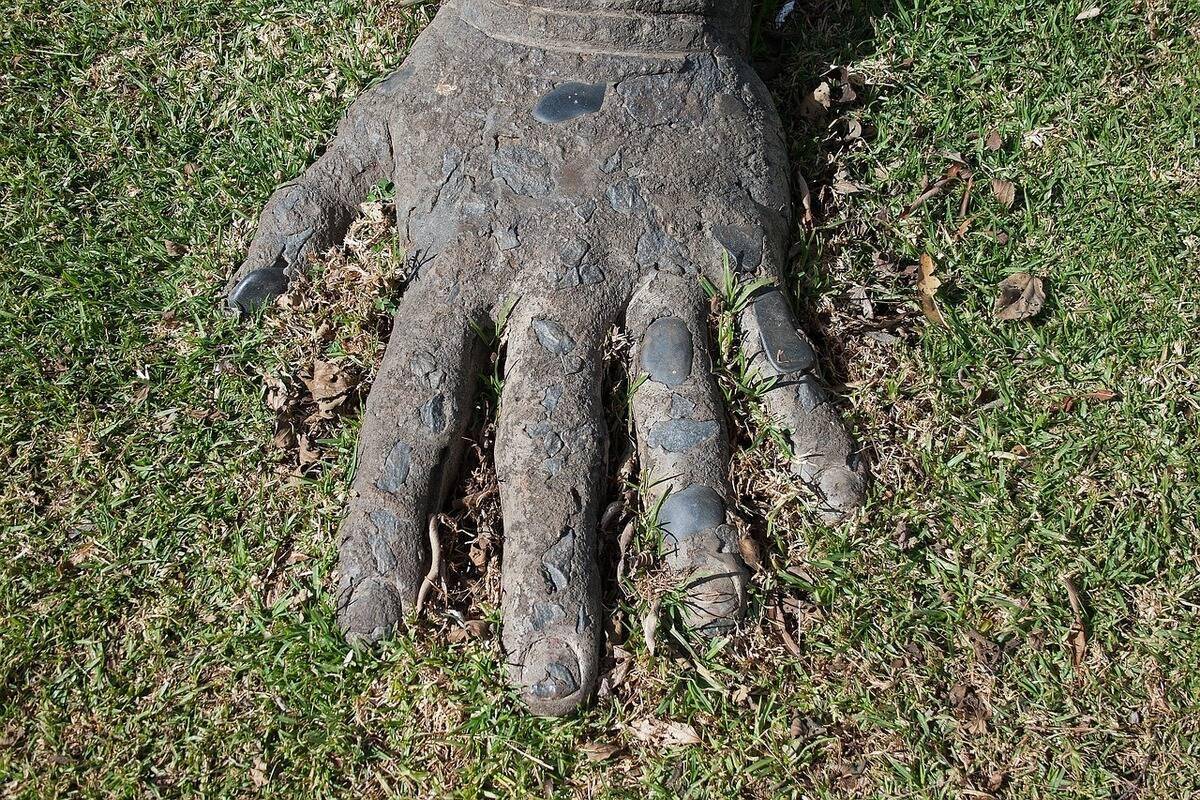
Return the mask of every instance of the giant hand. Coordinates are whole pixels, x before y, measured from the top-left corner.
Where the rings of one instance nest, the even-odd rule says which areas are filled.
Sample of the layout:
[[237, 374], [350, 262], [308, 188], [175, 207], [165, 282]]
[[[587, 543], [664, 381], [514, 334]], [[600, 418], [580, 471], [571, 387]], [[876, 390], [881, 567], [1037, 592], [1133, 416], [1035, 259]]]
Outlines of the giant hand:
[[[508, 351], [495, 456], [504, 518], [502, 640], [512, 679], [534, 712], [564, 714], [589, 696], [596, 678], [602, 636], [596, 554], [606, 454], [600, 347], [611, 326], [624, 325], [636, 343], [632, 370], [645, 377], [631, 401], [642, 468], [653, 487], [645, 502], [658, 504], [667, 561], [682, 580], [686, 623], [703, 634], [730, 628], [744, 611], [747, 574], [726, 516], [728, 439], [711, 361], [701, 275], [719, 284], [726, 263], [744, 280], [779, 279], [790, 218], [786, 153], [770, 97], [742, 56], [749, 22], [746, 0], [451, 0], [419, 38], [403, 68], [356, 101], [324, 155], [299, 179], [280, 188], [268, 202], [247, 260], [230, 284], [228, 303], [248, 311], [283, 291], [308, 254], [338, 242], [368, 189], [386, 177], [395, 181], [399, 233], [417, 270], [401, 301], [389, 347], [366, 405], [354, 492], [340, 535], [338, 618], [348, 637], [372, 642], [395, 631], [412, 608], [428, 564], [426, 528], [454, 473], [484, 351], [471, 326], [515, 298], [508, 329]], [[850, 440], [817, 376], [812, 348], [794, 324], [784, 295], [775, 284], [761, 290], [740, 317], [746, 356], [762, 377], [774, 379], [765, 404], [792, 436], [797, 474], [815, 490], [826, 514], [837, 516], [860, 504], [865, 484]]]

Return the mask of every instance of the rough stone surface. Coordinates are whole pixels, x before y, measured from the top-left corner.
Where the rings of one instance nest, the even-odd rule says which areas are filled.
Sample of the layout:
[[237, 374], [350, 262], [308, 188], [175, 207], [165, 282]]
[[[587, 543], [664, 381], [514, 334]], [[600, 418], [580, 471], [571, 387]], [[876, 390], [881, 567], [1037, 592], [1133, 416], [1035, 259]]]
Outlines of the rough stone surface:
[[[388, 349], [366, 404], [353, 491], [339, 537], [338, 616], [349, 639], [371, 643], [401, 628], [428, 569], [428, 524], [454, 477], [485, 351], [472, 326], [486, 325], [512, 299], [495, 459], [504, 514], [502, 641], [510, 677], [537, 714], [564, 714], [588, 699], [596, 683], [603, 636], [597, 556], [597, 521], [606, 501], [606, 409], [618, 405], [602, 395], [602, 353], [612, 328], [623, 323], [634, 346], [634, 364], [648, 376], [631, 398], [642, 468], [652, 477], [647, 506], [663, 501], [660, 518], [670, 547], [663, 555], [684, 589], [686, 622], [704, 633], [727, 629], [744, 613], [746, 572], [725, 517], [729, 444], [707, 336], [708, 306], [699, 277], [721, 284], [724, 261], [735, 262], [739, 280], [779, 279], [790, 222], [787, 153], [769, 95], [744, 58], [750, 27], [749, 0], [446, 0], [398, 72], [370, 88], [354, 103], [319, 160], [269, 198], [245, 261], [226, 287], [227, 304], [243, 313], [271, 301], [314, 255], [340, 241], [360, 202], [383, 180], [395, 185], [399, 245], [418, 265], [402, 296]], [[775, 381], [764, 402], [792, 434], [798, 474], [813, 487], [823, 511], [842, 514], [862, 499], [863, 482], [852, 445], [816, 376], [816, 360], [777, 289], [759, 296], [741, 316], [743, 347], [752, 367]]]

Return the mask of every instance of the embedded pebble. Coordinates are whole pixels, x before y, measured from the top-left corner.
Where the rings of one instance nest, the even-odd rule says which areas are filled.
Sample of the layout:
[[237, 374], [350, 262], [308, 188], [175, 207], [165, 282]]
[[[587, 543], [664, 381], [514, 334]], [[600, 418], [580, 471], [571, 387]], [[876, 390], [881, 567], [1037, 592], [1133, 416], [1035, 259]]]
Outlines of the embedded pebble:
[[566, 617], [566, 613], [562, 607], [555, 603], [534, 603], [530, 617], [531, 622], [535, 630], [542, 631], [547, 626]]
[[650, 379], [670, 387], [675, 387], [686, 381], [691, 373], [693, 357], [693, 347], [691, 334], [684, 322], [676, 317], [662, 317], [655, 321], [648, 327], [644, 336], [641, 357], [642, 367], [649, 375]]
[[658, 517], [659, 526], [665, 534], [677, 542], [725, 523], [725, 517], [723, 501], [716, 491], [703, 485], [695, 485], [681, 491], [670, 494], [661, 506]]
[[536, 337], [544, 348], [553, 353], [560, 355], [564, 355], [570, 352], [575, 346], [575, 342], [558, 323], [549, 320], [535, 319], [532, 324]]
[[714, 225], [712, 229], [713, 236], [716, 240], [728, 253], [731, 259], [740, 270], [747, 271], [754, 270], [761, 264], [763, 243], [761, 237], [753, 235], [741, 228], [729, 225]]
[[575, 628], [577, 633], [582, 633], [590, 627], [591, 621], [589, 616], [585, 608], [581, 606], [578, 612]]
[[794, 384], [796, 401], [797, 406], [806, 413], [810, 413], [820, 406], [830, 402], [829, 393], [814, 375], [806, 375]]
[[574, 212], [579, 219], [584, 222], [590, 221], [596, 210], [597, 205], [594, 199], [590, 198], [574, 208]]
[[384, 462], [380, 478], [376, 482], [376, 487], [381, 491], [391, 494], [396, 493], [407, 479], [410, 470], [412, 449], [409, 444], [402, 442], [397, 442], [389, 453]]
[[420, 408], [420, 417], [422, 425], [431, 432], [440, 433], [446, 429], [446, 420], [444, 410], [444, 396], [439, 393]]
[[719, 434], [719, 424], [715, 421], [703, 421], [683, 419], [673, 419], [653, 427], [647, 441], [650, 447], [656, 447], [672, 453], [680, 453], [689, 451]]
[[759, 326], [763, 349], [770, 363], [782, 373], [791, 374], [810, 370], [816, 365], [816, 356], [810, 344], [795, 328], [792, 316], [782, 292], [772, 288], [754, 301], [754, 314]]
[[570, 695], [578, 691], [579, 686], [578, 679], [571, 667], [560, 659], [547, 664], [545, 673], [546, 677], [533, 684], [530, 689], [531, 694], [538, 699], [547, 700], [559, 699]]
[[542, 559], [543, 574], [547, 582], [547, 586], [551, 591], [556, 593], [562, 591], [569, 583], [572, 576], [572, 561], [574, 548], [575, 534], [573, 528], [567, 527], [558, 541], [546, 551]]
[[555, 87], [540, 97], [534, 106], [533, 115], [537, 121], [548, 124], [560, 123], [582, 116], [598, 112], [602, 108], [607, 88], [606, 84], [588, 84], [577, 82], [565, 82]]
[[563, 384], [555, 384], [546, 388], [543, 393], [542, 400], [542, 405], [548, 415], [552, 415], [562, 397], [564, 390]]
[[371, 512], [369, 517], [376, 530], [376, 535], [369, 537], [370, 548], [379, 574], [387, 574], [394, 571], [397, 565], [397, 561], [390, 547], [391, 543], [396, 541], [399, 536], [399, 522], [395, 516], [386, 510], [378, 509]]
[[671, 403], [669, 409], [669, 416], [673, 419], [680, 419], [691, 418], [695, 411], [696, 407], [695, 402], [681, 394], [672, 393], [671, 398]]
[[635, 180], [630, 177], [609, 187], [606, 191], [606, 197], [611, 207], [620, 214], [631, 214], [634, 210], [645, 206], [641, 196], [640, 188]]
[[243, 313], [249, 313], [268, 303], [286, 291], [288, 286], [288, 279], [284, 270], [280, 268], [267, 268], [253, 271], [244, 277], [231, 292], [227, 300], [228, 306]]

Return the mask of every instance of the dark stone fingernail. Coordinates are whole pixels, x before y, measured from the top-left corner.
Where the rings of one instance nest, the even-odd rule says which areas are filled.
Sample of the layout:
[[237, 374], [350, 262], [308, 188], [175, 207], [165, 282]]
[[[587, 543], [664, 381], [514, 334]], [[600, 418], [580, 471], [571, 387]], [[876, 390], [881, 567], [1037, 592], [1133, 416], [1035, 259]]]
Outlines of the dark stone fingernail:
[[668, 316], [656, 320], [648, 327], [644, 336], [641, 359], [643, 368], [652, 380], [670, 387], [675, 387], [686, 381], [691, 374], [693, 357], [693, 346], [691, 334], [686, 324], [678, 318]]
[[576, 82], [566, 82], [555, 87], [543, 95], [534, 106], [533, 115], [536, 120], [549, 124], [559, 123], [599, 111], [602, 107], [607, 87], [603, 84], [587, 84]]
[[776, 288], [766, 292], [754, 301], [754, 314], [759, 326], [763, 349], [771, 364], [783, 374], [793, 374], [810, 370], [815, 366], [816, 356], [810, 344], [797, 330], [783, 293]]
[[243, 313], [249, 313], [268, 303], [286, 291], [288, 286], [288, 279], [284, 270], [279, 268], [265, 268], [250, 272], [240, 281], [227, 298], [228, 307]]
[[725, 523], [725, 513], [723, 501], [717, 492], [707, 486], [695, 485], [668, 496], [661, 506], [658, 516], [659, 526], [665, 535], [677, 542]]

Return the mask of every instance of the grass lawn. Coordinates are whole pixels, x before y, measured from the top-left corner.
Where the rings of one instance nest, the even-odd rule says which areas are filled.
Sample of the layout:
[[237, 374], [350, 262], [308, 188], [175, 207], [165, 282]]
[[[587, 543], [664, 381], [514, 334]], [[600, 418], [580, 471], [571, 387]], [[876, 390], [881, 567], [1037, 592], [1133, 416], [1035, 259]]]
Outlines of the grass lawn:
[[[352, 654], [333, 629], [329, 578], [359, 420], [354, 412], [305, 421], [304, 379], [321, 358], [366, 384], [379, 357], [395, 293], [386, 204], [376, 203], [348, 246], [317, 267], [300, 300], [247, 328], [218, 313], [216, 295], [244, 253], [258, 210], [276, 184], [305, 167], [361, 88], [393, 68], [433, 10], [381, 0], [9, 0], [0, 16], [0, 789], [5, 796], [706, 797], [1184, 797], [1200, 792], [1200, 13], [1195, 0], [1103, 0], [1094, 16], [1092, 0], [800, 0], [783, 36], [759, 36], [755, 50], [778, 101], [814, 213], [796, 226], [795, 292], [873, 467], [872, 501], [860, 517], [832, 528], [816, 521], [749, 399], [730, 390], [742, 447], [733, 468], [742, 524], [758, 558], [753, 613], [738, 637], [704, 646], [661, 624], [651, 649], [642, 624], [657, 589], [653, 532], [639, 528], [625, 556], [631, 572], [606, 586], [613, 622], [603, 694], [588, 711], [563, 721], [527, 717], [503, 684], [496, 636], [498, 515], [486, 465], [469, 458], [452, 521], [462, 534], [448, 557], [446, 587], [418, 630], [374, 652]], [[1047, 305], [1033, 320], [1003, 323], [991, 318], [998, 282], [1022, 270], [1045, 280]], [[941, 324], [925, 319], [916, 304], [916, 264], [925, 253], [936, 267]], [[473, 434], [486, 450], [492, 409], [484, 399]]]

